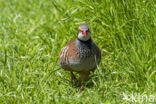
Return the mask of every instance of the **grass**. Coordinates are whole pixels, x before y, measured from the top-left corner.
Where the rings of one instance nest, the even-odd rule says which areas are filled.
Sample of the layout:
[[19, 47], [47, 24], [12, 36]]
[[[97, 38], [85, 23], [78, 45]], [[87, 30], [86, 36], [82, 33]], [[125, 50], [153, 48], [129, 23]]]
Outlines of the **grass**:
[[[77, 0], [59, 0], [55, 1], [45, 0], [0, 0], [0, 104], [34, 104], [38, 103], [45, 104], [51, 103], [62, 104], [66, 103], [67, 104], [111, 104], [144, 103], [142, 104], [151, 103], [155, 104], [156, 100], [155, 96], [156, 94], [156, 36], [156, 0]], [[78, 27], [82, 23], [88, 24], [92, 33], [92, 38], [94, 41], [100, 48], [102, 52], [102, 59], [98, 69], [92, 74], [90, 76], [86, 82], [86, 89], [82, 93], [76, 92], [78, 88], [72, 85], [70, 81], [70, 76], [69, 72], [62, 70], [58, 61], [58, 55], [61, 48], [71, 39], [75, 39]], [[129, 100], [124, 99], [125, 95], [128, 96]], [[135, 97], [135, 100], [131, 98], [134, 93]], [[141, 100], [139, 100], [139, 96], [141, 96]]]

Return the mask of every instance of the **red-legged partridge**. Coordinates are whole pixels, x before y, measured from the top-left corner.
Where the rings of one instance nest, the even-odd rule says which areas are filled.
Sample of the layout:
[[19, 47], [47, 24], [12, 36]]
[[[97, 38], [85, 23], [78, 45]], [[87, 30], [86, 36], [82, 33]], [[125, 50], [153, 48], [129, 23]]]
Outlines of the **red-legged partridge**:
[[73, 82], [77, 82], [77, 80], [73, 72], [77, 72], [80, 76], [82, 79], [81, 84], [81, 88], [79, 89], [83, 90], [84, 88], [84, 82], [90, 73], [90, 72], [95, 70], [101, 59], [101, 52], [100, 50], [95, 44], [92, 40], [91, 38], [91, 34], [87, 25], [83, 24], [79, 26], [79, 30], [77, 34], [77, 39], [71, 41], [67, 43], [67, 45], [61, 49], [59, 56], [59, 60], [61, 67], [65, 70], [67, 70], [71, 72], [71, 79]]

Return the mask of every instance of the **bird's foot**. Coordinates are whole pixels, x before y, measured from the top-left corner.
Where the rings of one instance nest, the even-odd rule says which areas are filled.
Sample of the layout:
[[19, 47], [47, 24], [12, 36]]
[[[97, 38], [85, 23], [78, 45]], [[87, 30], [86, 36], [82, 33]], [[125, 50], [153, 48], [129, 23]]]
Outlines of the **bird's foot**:
[[79, 84], [78, 83], [78, 81], [76, 77], [73, 73], [72, 71], [71, 74], [71, 82], [75, 85]]
[[78, 80], [76, 79], [72, 79], [71, 81], [73, 85], [77, 85], [78, 84]]
[[84, 90], [84, 86], [81, 86], [78, 90], [79, 93], [83, 91]]
[[81, 91], [83, 91], [84, 90], [84, 86], [82, 86], [78, 89]]

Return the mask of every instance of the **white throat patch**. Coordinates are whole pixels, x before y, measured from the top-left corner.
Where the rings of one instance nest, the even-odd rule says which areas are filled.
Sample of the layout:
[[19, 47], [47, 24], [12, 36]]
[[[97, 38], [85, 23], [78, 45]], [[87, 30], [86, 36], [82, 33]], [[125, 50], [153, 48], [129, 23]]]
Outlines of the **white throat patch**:
[[90, 33], [86, 34], [86, 36], [83, 35], [82, 32], [79, 32], [78, 35], [78, 39], [83, 40], [81, 41], [86, 41], [90, 39], [91, 36]]

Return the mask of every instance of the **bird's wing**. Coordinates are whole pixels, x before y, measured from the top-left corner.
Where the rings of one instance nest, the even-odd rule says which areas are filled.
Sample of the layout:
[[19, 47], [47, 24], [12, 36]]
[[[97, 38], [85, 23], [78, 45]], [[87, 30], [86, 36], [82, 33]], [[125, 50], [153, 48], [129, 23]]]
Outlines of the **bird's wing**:
[[75, 40], [71, 40], [73, 41], [68, 42], [66, 46], [62, 48], [59, 55], [59, 59], [61, 67], [66, 70], [72, 70], [69, 65], [69, 58], [71, 58], [75, 57], [75, 55], [73, 51], [74, 51], [75, 44]]

